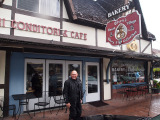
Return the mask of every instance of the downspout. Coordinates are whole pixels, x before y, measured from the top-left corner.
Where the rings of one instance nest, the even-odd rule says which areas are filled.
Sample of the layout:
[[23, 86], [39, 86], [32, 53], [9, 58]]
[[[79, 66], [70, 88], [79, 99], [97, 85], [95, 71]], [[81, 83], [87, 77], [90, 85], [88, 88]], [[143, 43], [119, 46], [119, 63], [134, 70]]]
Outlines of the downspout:
[[114, 57], [113, 59], [112, 57], [107, 67], [106, 72], [106, 81], [108, 85], [109, 83], [109, 69], [112, 64], [114, 60], [118, 59], [120, 57]]

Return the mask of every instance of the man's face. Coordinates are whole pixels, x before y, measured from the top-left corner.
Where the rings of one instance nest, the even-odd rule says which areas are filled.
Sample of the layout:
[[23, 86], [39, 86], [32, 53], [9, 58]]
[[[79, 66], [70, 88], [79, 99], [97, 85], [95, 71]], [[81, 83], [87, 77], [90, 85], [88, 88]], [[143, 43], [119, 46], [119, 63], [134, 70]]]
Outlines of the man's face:
[[71, 78], [75, 80], [77, 79], [78, 73], [76, 71], [72, 71], [71, 74]]

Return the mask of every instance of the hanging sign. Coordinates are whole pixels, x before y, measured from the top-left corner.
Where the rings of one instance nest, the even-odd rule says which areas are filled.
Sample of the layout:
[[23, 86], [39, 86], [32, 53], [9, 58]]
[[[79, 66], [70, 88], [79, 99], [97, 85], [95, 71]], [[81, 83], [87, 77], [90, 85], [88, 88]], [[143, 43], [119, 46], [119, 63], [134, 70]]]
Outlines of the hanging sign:
[[135, 12], [134, 12], [124, 17], [121, 17], [116, 20], [114, 20], [110, 22], [106, 25], [106, 42], [108, 42], [112, 45], [119, 45], [128, 43], [132, 41], [137, 35], [141, 34], [141, 19], [140, 15], [137, 11]]

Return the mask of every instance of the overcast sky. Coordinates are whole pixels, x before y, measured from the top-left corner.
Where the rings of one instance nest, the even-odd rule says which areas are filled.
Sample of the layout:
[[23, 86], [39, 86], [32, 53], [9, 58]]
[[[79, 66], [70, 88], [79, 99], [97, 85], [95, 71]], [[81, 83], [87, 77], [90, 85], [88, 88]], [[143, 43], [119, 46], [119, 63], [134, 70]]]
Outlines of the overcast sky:
[[156, 41], [153, 42], [153, 48], [159, 49], [160, 51], [160, 12], [159, 14], [160, 10], [160, 0], [139, 0], [141, 5], [142, 10], [144, 17], [147, 28], [147, 30], [156, 36]]

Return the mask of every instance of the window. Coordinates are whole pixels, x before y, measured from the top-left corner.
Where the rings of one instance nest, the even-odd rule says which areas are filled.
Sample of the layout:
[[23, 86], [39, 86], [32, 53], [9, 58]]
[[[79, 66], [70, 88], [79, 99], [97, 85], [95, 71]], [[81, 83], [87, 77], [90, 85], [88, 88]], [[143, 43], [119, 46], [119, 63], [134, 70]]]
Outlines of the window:
[[144, 62], [140, 61], [134, 61], [120, 60], [116, 60], [112, 65], [112, 75], [113, 83], [114, 85], [119, 84], [126, 84], [135, 83], [144, 82], [145, 80], [145, 74], [144, 76], [145, 71], [144, 66]]
[[18, 0], [17, 7], [17, 8], [29, 11], [38, 13], [50, 16], [59, 17], [60, 17], [60, 1], [58, 0]]

